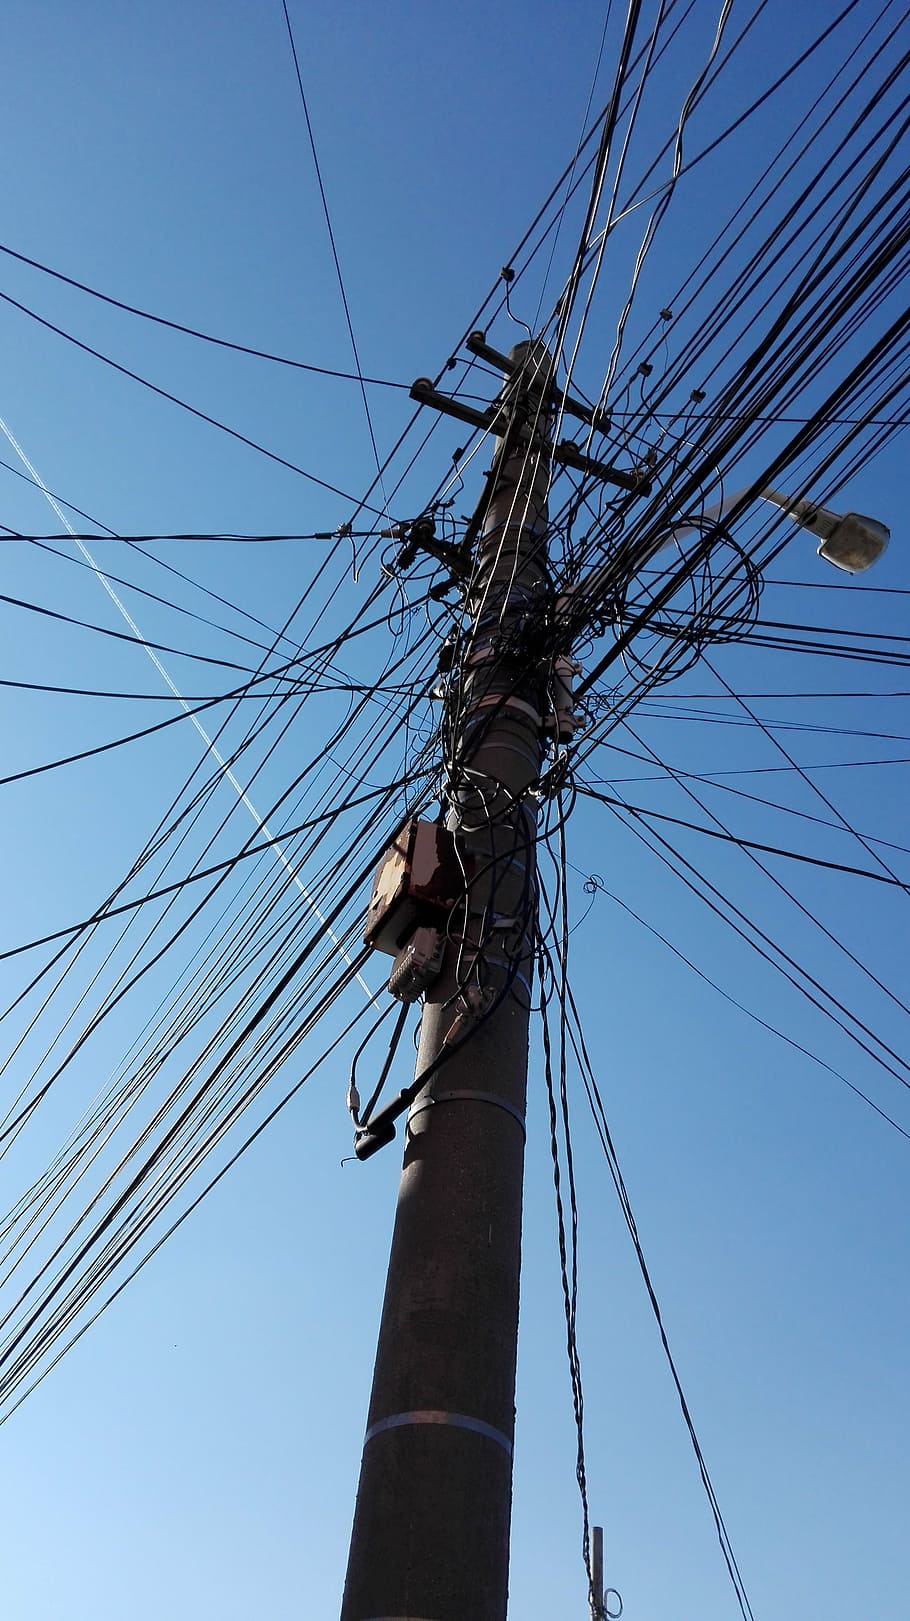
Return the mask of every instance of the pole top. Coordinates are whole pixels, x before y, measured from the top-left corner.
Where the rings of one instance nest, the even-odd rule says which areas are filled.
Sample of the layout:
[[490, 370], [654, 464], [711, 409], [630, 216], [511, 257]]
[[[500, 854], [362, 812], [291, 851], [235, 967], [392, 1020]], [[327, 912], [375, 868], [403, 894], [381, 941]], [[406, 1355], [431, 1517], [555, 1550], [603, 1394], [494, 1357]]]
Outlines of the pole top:
[[542, 338], [522, 340], [511, 349], [508, 357], [512, 370], [510, 376], [520, 371], [525, 385], [547, 387], [552, 380], [553, 360], [548, 347]]

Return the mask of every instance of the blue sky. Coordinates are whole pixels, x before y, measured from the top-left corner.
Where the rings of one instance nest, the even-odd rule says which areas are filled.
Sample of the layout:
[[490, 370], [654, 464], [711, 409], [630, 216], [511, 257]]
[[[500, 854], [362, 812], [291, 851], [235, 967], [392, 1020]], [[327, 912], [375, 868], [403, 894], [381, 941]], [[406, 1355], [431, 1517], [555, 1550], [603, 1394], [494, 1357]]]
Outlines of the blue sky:
[[[843, 1085], [842, 1075], [910, 1130], [902, 1086], [715, 917], [604, 806], [581, 801], [570, 819], [571, 976], [669, 1336], [756, 1617], [905, 1614], [907, 1141]], [[4, 1612], [16, 1621], [332, 1616], [340, 1599], [399, 1165], [397, 1145], [362, 1167], [349, 1162], [348, 1040], [3, 1427]], [[1, 24], [9, 153], [1, 243], [126, 302], [237, 342], [347, 372], [353, 364], [280, 5], [7, 3]], [[572, 152], [583, 125], [606, 17], [600, 5], [424, 5], [289, 6], [360, 359], [367, 375], [403, 383], [440, 370]], [[632, 1621], [725, 1621], [737, 1611], [663, 1354], [579, 1084], [572, 1109], [580, 1207], [580, 1332], [591, 1514], [606, 1527], [607, 1569]], [[1, 415], [50, 489], [118, 534], [331, 532], [352, 513], [347, 502], [149, 392], [4, 303]], [[910, 756], [902, 669], [724, 644], [636, 712], [591, 767], [637, 806], [705, 823], [677, 783], [619, 749], [639, 750], [692, 773], [759, 772], [727, 781], [803, 814], [833, 817], [755, 726], [723, 724], [720, 673], [767, 722], [835, 730], [776, 733], [848, 821], [872, 839], [906, 841], [907, 765], [845, 766]], [[376, 472], [358, 387], [207, 346], [108, 307], [0, 253], [0, 291], [120, 363], [355, 498]], [[7, 947], [88, 916], [121, 879], [205, 749], [187, 721], [136, 744], [3, 787]], [[545, 1104], [538, 1048], [531, 1072], [510, 1615], [530, 1620], [587, 1613]], [[227, 691], [243, 674], [185, 653], [246, 665], [278, 629], [330, 550], [326, 542], [160, 542], [144, 551], [99, 539], [97, 562], [166, 603], [118, 586], [145, 637], [184, 653], [159, 655], [184, 693]], [[700, 871], [897, 1052], [906, 1053], [907, 1014], [898, 1006], [908, 948], [906, 891], [846, 873], [769, 860], [803, 911], [736, 848], [654, 822]], [[176, 712], [144, 650], [5, 603], [2, 674], [11, 680], [150, 695], [116, 701], [1, 688], [5, 775], [111, 740]], [[862, 3], [834, 40], [737, 134], [682, 178], [639, 281], [624, 352], [635, 350], [793, 123], [880, 12]], [[766, 619], [900, 637], [908, 589], [903, 533], [905, 435], [819, 493], [890, 523], [895, 540], [875, 574], [847, 588], [800, 534], [770, 568]], [[202, 936], [191, 931], [86, 1044], [0, 1165], [6, 1210], [30, 1184], [174, 987]], [[828, 7], [770, 2], [687, 130], [687, 154], [701, 149], [831, 21]], [[22, 541], [3, 542], [5, 595], [122, 632], [127, 628], [91, 570]], [[628, 159], [635, 181], [662, 146], [708, 53], [719, 7], [699, 7], [653, 71]], [[868, 869], [872, 856], [845, 833], [695, 783], [737, 835]], [[645, 221], [641, 209], [614, 233], [579, 356], [577, 386], [600, 389]], [[41, 1017], [35, 996], [4, 1020], [4, 1081], [11, 1102], [84, 992], [101, 962], [87, 952]], [[264, 807], [323, 748], [347, 701], [331, 693], [314, 699], [260, 770], [252, 796]], [[214, 1172], [365, 1001], [352, 985], [202, 1168]], [[513, 313], [532, 325], [555, 304], [581, 226], [581, 203], [568, 213], [545, 281], [546, 251], [515, 284]], [[344, 547], [327, 564], [319, 644], [351, 624], [379, 577], [374, 555], [354, 580]], [[58, 534], [59, 521], [4, 441], [2, 524], [24, 535]], [[393, 517], [413, 517], [448, 473], [462, 429], [443, 423], [392, 501]], [[806, 415], [900, 304], [899, 289], [831, 358], [794, 407]], [[338, 654], [347, 677], [368, 684], [391, 653], [393, 623]], [[706, 344], [686, 386], [700, 389], [724, 346], [706, 327], [707, 297], [668, 339], [668, 358], [692, 332]], [[368, 399], [382, 455], [411, 413], [406, 391], [372, 387]], [[793, 430], [771, 423], [766, 441], [723, 469], [726, 489], [747, 485]], [[215, 855], [231, 853], [252, 828], [222, 781], [210, 814], [231, 816]], [[655, 929], [727, 993], [838, 1072], [833, 1074], [747, 1017], [654, 935]], [[611, 17], [591, 105], [606, 101], [622, 18]], [[44, 958], [2, 962], [7, 1003]], [[472, 511], [483, 457], [474, 458], [454, 511]], [[489, 332], [502, 349], [523, 336], [503, 311]], [[747, 303], [745, 344], [774, 303]], [[591, 871], [641, 922], [610, 897], [583, 892]], [[756, 9], [732, 7], [734, 33]], [[901, 20], [885, 6], [878, 38]], [[907, 879], [906, 849], [886, 858]]]

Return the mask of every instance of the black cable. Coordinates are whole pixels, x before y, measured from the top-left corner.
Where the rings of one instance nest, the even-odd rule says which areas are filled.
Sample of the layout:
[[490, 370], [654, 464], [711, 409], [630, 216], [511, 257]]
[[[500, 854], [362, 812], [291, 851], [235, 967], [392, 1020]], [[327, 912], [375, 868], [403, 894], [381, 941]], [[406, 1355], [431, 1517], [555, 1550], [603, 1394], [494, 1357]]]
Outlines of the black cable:
[[578, 787], [580, 792], [611, 807], [620, 807], [630, 815], [647, 820], [656, 819], [689, 829], [713, 838], [732, 843], [745, 850], [756, 850], [826, 869], [866, 878], [907, 890], [908, 885], [897, 877], [817, 857], [776, 846], [760, 843], [714, 828], [710, 828], [669, 814], [630, 805], [627, 801], [602, 794], [579, 782]]
[[0, 1419], [0, 1423], [5, 1422], [64, 1355], [89, 1329], [191, 1214], [195, 1211], [207, 1196], [222, 1180], [264, 1131], [293, 1099], [315, 1072], [347, 1037], [369, 1008], [367, 1003], [349, 1022], [338, 1038], [334, 1039], [300, 1079], [290, 1088], [229, 1159], [205, 1185], [189, 1205], [166, 1230], [87, 1322], [83, 1324], [75, 1335], [13, 1406]]
[[[149, 380], [79, 339], [4, 292], [0, 291], [0, 299], [29, 317], [46, 329], [61, 337], [74, 346], [160, 397], [176, 405], [197, 419], [204, 422], [321, 488], [349, 502], [354, 502], [355, 498], [331, 483], [315, 475], [237, 430]], [[357, 506], [357, 511], [367, 510], [381, 517], [383, 513], [363, 500]]]
[[605, 895], [657, 939], [706, 984], [730, 1004], [768, 1032], [831, 1074], [863, 1101], [884, 1121], [910, 1142], [910, 1133], [845, 1075], [810, 1048], [805, 1046], [765, 1019], [735, 997], [714, 980], [654, 925], [650, 924], [625, 901], [607, 888], [601, 876], [595, 873], [585, 874], [584, 870], [569, 863], [584, 880], [584, 889], [594, 898], [598, 892]]
[[287, 367], [318, 375], [407, 392], [410, 384], [344, 372], [272, 353], [214, 336], [178, 322], [139, 308], [90, 286], [1, 243], [0, 252], [96, 299], [131, 315], [215, 346]]
[[[361, 1108], [356, 1087], [356, 1064], [370, 1037], [363, 1042], [357, 1052], [351, 1066], [348, 1094], [348, 1106], [356, 1128], [360, 1130], [368, 1127], [392, 1066], [410, 1009], [410, 1004], [404, 1001], [400, 1006], [387, 1053], [377, 1081], [365, 1105]], [[384, 1012], [389, 1012], [395, 1005], [394, 1000]], [[370, 1036], [374, 1033], [380, 1021], [371, 1028]]]
[[67, 624], [92, 631], [97, 634], [146, 649], [150, 648], [158, 652], [164, 652], [194, 661], [253, 674], [249, 667], [236, 662], [164, 644], [77, 618], [57, 610], [8, 595], [0, 592], [0, 602]]
[[[792, 905], [838, 949], [862, 973], [904, 1013], [910, 1016], [910, 1006], [899, 996], [871, 969], [866, 961], [848, 947], [841, 933], [835, 933], [823, 923], [816, 908], [806, 906], [754, 852], [756, 847], [753, 841], [735, 840], [750, 860]], [[860, 837], [863, 847], [869, 851], [884, 869], [883, 874], [875, 874], [857, 869], [863, 875], [887, 882], [893, 882], [907, 890], [887, 864], [840, 815], [820, 791], [816, 790], [823, 801], [838, 817], [841, 829]], [[713, 835], [716, 830], [719, 836], [730, 836], [727, 829], [716, 814], [702, 800], [687, 781], [681, 780], [679, 785], [688, 798], [715, 823], [715, 829], [707, 830]], [[656, 763], [662, 763], [654, 751], [647, 749]], [[633, 731], [636, 741], [643, 745], [643, 740]], [[791, 757], [778, 745], [788, 762]], [[814, 858], [801, 858], [814, 863]], [[627, 720], [626, 726], [632, 731]]]
[[[136, 546], [150, 544], [157, 541], [213, 542], [226, 543], [265, 544], [305, 540], [335, 540], [339, 538], [367, 539], [375, 536], [376, 530], [351, 531], [346, 524], [333, 531], [305, 532], [299, 531], [267, 534], [235, 533], [222, 531], [208, 532], [157, 532], [134, 534], [107, 532], [103, 533], [67, 531], [60, 533], [29, 534], [2, 526], [1, 540], [41, 542], [62, 542], [80, 540], [87, 542], [116, 541]], [[64, 505], [71, 505], [56, 497]]]
[[[566, 1344], [576, 1430], [576, 1475], [582, 1510], [582, 1553], [589, 1586], [589, 1601], [593, 1618], [600, 1598], [595, 1594], [590, 1551], [590, 1531], [584, 1427], [584, 1393], [577, 1333], [578, 1277], [578, 1208], [567, 1081], [567, 1007], [569, 936], [567, 869], [565, 837], [565, 810], [561, 797], [557, 801], [558, 817], [555, 832], [558, 839], [557, 884], [558, 924], [553, 928], [557, 936], [558, 977], [554, 972], [552, 961], [541, 936], [537, 937], [541, 1020], [545, 1077], [550, 1123], [550, 1142], [557, 1220], [557, 1233], [566, 1328]], [[561, 1185], [560, 1160], [548, 1016], [547, 967], [553, 999], [557, 1002], [559, 1021], [558, 1056], [560, 1110], [570, 1216], [568, 1248]], [[567, 1249], [572, 1261], [567, 1266]]]
[[[648, 834], [661, 848], [655, 848], [633, 822], [624, 824], [646, 847], [723, 921], [773, 967], [814, 1006], [843, 1031], [855, 1044], [904, 1087], [910, 1090], [910, 1082], [896, 1065], [905, 1070], [910, 1068], [904, 1058], [873, 1031], [739, 908], [715, 885], [655, 830], [648, 828]], [[889, 1058], [883, 1058], [864, 1038], [875, 1043]]]
[[662, 1311], [643, 1250], [626, 1185], [624, 1180], [591, 1060], [586, 1045], [579, 1013], [571, 988], [566, 986], [568, 1010], [574, 1023], [573, 1048], [585, 1082], [585, 1088], [597, 1131], [631, 1239], [658, 1331], [714, 1522], [722, 1552], [744, 1621], [754, 1621], [754, 1615], [707, 1465], [675, 1359], [671, 1350]]
[[322, 175], [317, 153], [309, 110], [303, 84], [296, 45], [286, 0], [282, 0], [282, 4], [301, 102], [334, 264], [364, 408], [373, 455], [381, 485], [382, 473], [380, 459], [355, 336]]
[[[273, 678], [270, 671], [265, 677], [255, 677], [243, 688], [205, 699], [163, 720], [133, 732], [98, 745], [0, 777], [0, 788], [8, 785], [99, 756], [161, 732], [179, 723], [193, 718], [219, 704], [234, 700], [240, 696], [250, 695], [255, 681]], [[181, 701], [172, 695], [171, 702]]]
[[60, 505], [65, 507], [97, 528], [105, 529], [107, 536], [99, 538], [116, 538], [113, 531], [109, 530], [91, 515], [67, 500], [62, 496], [46, 489], [40, 484], [27, 472], [0, 457], [0, 465], [14, 476], [29, 484], [45, 496], [50, 496]]
[[[85, 919], [19, 945], [0, 950], [0, 961], [16, 956], [50, 943], [77, 935], [95, 924], [127, 913], [170, 895], [181, 892], [189, 885], [220, 873], [228, 872], [244, 861], [274, 850], [276, 838], [260, 844], [249, 845], [236, 854], [203, 868], [197, 869], [168, 884], [156, 888], [141, 896], [116, 905], [106, 905]], [[277, 838], [285, 842], [316, 826], [337, 820], [338, 810], [333, 808], [288, 828], [283, 828]], [[380, 789], [373, 789], [361, 797], [347, 800], [345, 810], [371, 802], [408, 783], [411, 779], [403, 779]]]

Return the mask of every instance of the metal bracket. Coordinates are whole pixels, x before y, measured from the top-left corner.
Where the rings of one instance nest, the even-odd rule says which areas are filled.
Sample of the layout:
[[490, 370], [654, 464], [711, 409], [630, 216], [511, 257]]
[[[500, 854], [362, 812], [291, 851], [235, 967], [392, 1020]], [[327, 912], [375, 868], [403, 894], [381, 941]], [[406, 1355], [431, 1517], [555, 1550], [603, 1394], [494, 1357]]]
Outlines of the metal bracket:
[[464, 581], [470, 574], [470, 557], [461, 546], [437, 540], [434, 519], [426, 513], [406, 526], [406, 536], [397, 558], [397, 567], [409, 568], [419, 550], [426, 552], [444, 565], [455, 579]]
[[[564, 440], [551, 447], [550, 453], [554, 461], [627, 491], [644, 495], [650, 494], [651, 484], [648, 468], [637, 468], [631, 472], [620, 470], [584, 455], [572, 440]], [[498, 430], [505, 427], [509, 414], [502, 403], [495, 404], [484, 411], [477, 410], [440, 393], [428, 378], [418, 378], [410, 388], [410, 397], [419, 403], [430, 406], [444, 414], [466, 423], [481, 431]]]
[[[470, 352], [511, 377], [521, 364], [489, 345], [483, 331], [475, 330], [467, 338], [465, 346]], [[593, 409], [560, 390], [555, 390], [563, 411], [584, 422], [599, 432], [607, 432], [611, 425], [610, 414]]]

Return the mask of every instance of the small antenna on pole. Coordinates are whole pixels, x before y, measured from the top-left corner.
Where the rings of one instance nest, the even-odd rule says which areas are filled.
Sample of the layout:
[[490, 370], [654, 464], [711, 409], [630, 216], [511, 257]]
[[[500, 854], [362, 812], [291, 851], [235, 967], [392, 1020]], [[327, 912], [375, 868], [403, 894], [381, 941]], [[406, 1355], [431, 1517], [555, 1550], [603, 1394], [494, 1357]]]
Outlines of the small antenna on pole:
[[592, 1616], [591, 1621], [602, 1621], [606, 1613], [604, 1603], [603, 1550], [603, 1528], [595, 1525], [592, 1530], [591, 1571], [592, 1593], [591, 1604]]
[[[623, 1608], [621, 1595], [616, 1589], [604, 1586], [603, 1543], [603, 1527], [593, 1526], [591, 1532], [591, 1621], [619, 1621]], [[615, 1607], [610, 1607], [611, 1597], [615, 1602]]]

